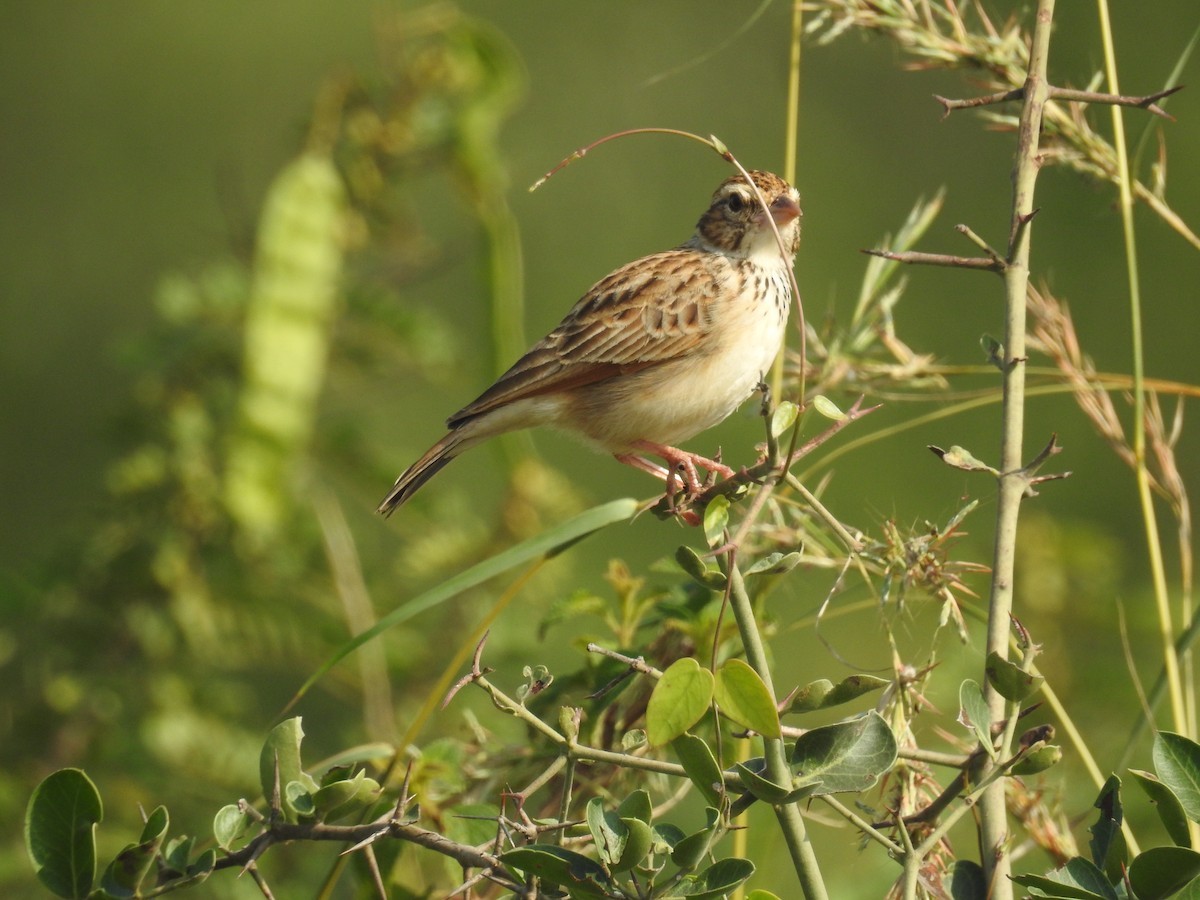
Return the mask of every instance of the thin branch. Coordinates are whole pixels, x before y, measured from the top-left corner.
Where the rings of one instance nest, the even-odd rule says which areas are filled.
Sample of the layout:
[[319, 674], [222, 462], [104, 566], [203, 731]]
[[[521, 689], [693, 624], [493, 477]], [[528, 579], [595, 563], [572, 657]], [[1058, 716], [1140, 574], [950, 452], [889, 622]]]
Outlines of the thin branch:
[[[1170, 121], [1175, 119], [1157, 105], [1157, 101], [1165, 98], [1183, 89], [1183, 84], [1143, 96], [1132, 96], [1048, 86], [1046, 99], [1141, 108]], [[980, 107], [1025, 99], [1025, 88], [1022, 86], [1011, 90], [970, 98], [957, 99], [934, 95], [943, 108], [943, 119], [953, 111]]]
[[503, 873], [503, 867], [498, 857], [475, 847], [450, 840], [437, 832], [428, 830], [413, 824], [393, 821], [389, 810], [387, 820], [355, 825], [332, 825], [320, 823], [301, 824], [282, 822], [273, 823], [244, 847], [217, 860], [213, 869], [245, 867], [259, 857], [270, 845], [296, 841], [329, 841], [351, 844], [361, 843], [381, 834], [421, 846], [453, 859], [461, 865], [470, 868], [488, 868]]
[[961, 268], [1002, 273], [1005, 267], [1003, 260], [986, 257], [967, 257], [948, 254], [939, 254], [914, 251], [896, 252], [880, 249], [863, 249], [863, 253], [906, 264]]

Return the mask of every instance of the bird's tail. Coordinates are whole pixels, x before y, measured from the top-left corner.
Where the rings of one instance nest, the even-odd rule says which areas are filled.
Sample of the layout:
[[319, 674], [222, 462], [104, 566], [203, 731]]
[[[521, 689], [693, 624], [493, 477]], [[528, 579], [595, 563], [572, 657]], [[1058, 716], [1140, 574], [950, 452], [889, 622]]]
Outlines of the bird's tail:
[[399, 477], [390, 491], [377, 508], [377, 512], [385, 517], [390, 516], [395, 509], [404, 503], [431, 478], [455, 457], [466, 448], [461, 434], [452, 431], [435, 444]]

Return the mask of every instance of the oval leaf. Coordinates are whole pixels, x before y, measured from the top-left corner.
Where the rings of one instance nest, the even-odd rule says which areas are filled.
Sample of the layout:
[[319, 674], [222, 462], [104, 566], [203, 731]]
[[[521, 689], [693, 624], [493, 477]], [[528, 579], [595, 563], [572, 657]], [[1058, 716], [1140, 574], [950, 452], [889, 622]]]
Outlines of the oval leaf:
[[826, 418], [835, 421], [841, 421], [845, 420], [846, 416], [834, 402], [824, 395], [815, 395], [811, 402], [812, 407], [821, 415]]
[[729, 499], [723, 495], [717, 495], [706, 505], [703, 521], [706, 540], [711, 547], [716, 547], [724, 542], [724, 533], [729, 517]]
[[680, 895], [691, 900], [712, 900], [725, 896], [753, 875], [755, 868], [752, 862], [746, 859], [734, 857], [718, 861], [704, 871], [681, 882], [677, 889]]
[[586, 809], [586, 822], [602, 864], [607, 868], [616, 863], [624, 853], [629, 832], [628, 828], [613, 812], [604, 810], [601, 798], [592, 798], [588, 803]]
[[661, 746], [670, 742], [684, 733], [702, 717], [712, 703], [714, 679], [711, 672], [701, 667], [694, 658], [682, 658], [673, 663], [664, 673], [655, 686], [648, 704], [646, 716], [648, 741], [654, 746]]
[[791, 760], [805, 780], [819, 779], [822, 783], [812, 792], [816, 795], [864, 790], [872, 786], [895, 762], [898, 750], [895, 738], [887, 724], [877, 712], [872, 711], [865, 716], [845, 722], [810, 730], [797, 739]]
[[973, 680], [967, 679], [961, 684], [959, 695], [961, 712], [960, 721], [974, 731], [976, 738], [990, 756], [995, 760], [996, 752], [990, 733], [990, 718], [988, 707], [979, 684]]
[[1000, 695], [1013, 702], [1022, 702], [1038, 690], [1044, 681], [1043, 676], [1026, 672], [1014, 663], [1000, 656], [999, 652], [993, 651], [987, 657], [985, 669], [988, 680]]
[[1195, 878], [1200, 877], [1200, 854], [1188, 848], [1176, 847], [1157, 847], [1146, 850], [1133, 859], [1128, 870], [1129, 881], [1138, 900], [1164, 900], [1179, 891]]
[[723, 775], [711, 749], [703, 739], [686, 732], [671, 742], [672, 747], [679, 759], [688, 777], [712, 806], [719, 806], [723, 785]]
[[639, 789], [630, 793], [617, 808], [617, 814], [622, 818], [633, 818], [649, 824], [652, 820], [653, 810], [651, 799], [647, 791]]
[[165, 807], [159, 806], [150, 814], [144, 826], [140, 842], [128, 846], [110, 863], [101, 879], [101, 889], [115, 896], [135, 896], [157, 857], [169, 825], [169, 817]]
[[1049, 769], [1061, 761], [1063, 755], [1061, 747], [1057, 745], [1046, 745], [1027, 754], [1011, 768], [1012, 774], [1022, 776], [1034, 775]]
[[250, 819], [237, 804], [230, 804], [221, 808], [214, 817], [213, 827], [214, 837], [218, 845], [224, 850], [231, 852], [249, 828]]
[[654, 831], [647, 822], [637, 818], [623, 817], [620, 821], [627, 827], [627, 835], [624, 849], [620, 857], [612, 866], [613, 871], [626, 871], [633, 868], [643, 862], [648, 855], [654, 843]]
[[60, 897], [83, 898], [90, 892], [96, 875], [95, 827], [103, 818], [101, 798], [93, 783], [81, 769], [68, 768], [52, 773], [38, 785], [30, 799], [25, 816], [26, 848], [41, 884]]
[[956, 860], [942, 876], [943, 892], [952, 900], [988, 900], [987, 882], [982, 867], [976, 862], [969, 860]]
[[798, 416], [799, 408], [796, 403], [789, 401], [782, 401], [771, 414], [770, 429], [772, 437], [778, 438], [793, 425]]
[[316, 782], [301, 769], [301, 746], [303, 735], [300, 717], [293, 717], [277, 724], [270, 732], [260, 754], [260, 780], [264, 796], [270, 803], [275, 795], [276, 773], [277, 767], [280, 801], [287, 821], [295, 823], [298, 812], [289, 805], [286, 792], [290, 782], [297, 782], [305, 792], [314, 792], [317, 788]]
[[1157, 810], [1158, 815], [1175, 846], [1190, 847], [1191, 844], [1186, 815], [1178, 797], [1152, 773], [1140, 770], [1130, 770], [1130, 774], [1134, 777]]
[[1162, 731], [1155, 738], [1152, 754], [1155, 769], [1161, 781], [1171, 789], [1178, 798], [1188, 818], [1200, 823], [1200, 745], [1181, 735], [1170, 732]]
[[1118, 896], [1102, 871], [1090, 861], [1080, 857], [1074, 857], [1063, 867], [1045, 876], [1029, 875], [1020, 875], [1011, 877], [1014, 882], [1023, 886], [1037, 889], [1043, 892], [1042, 896], [1083, 900], [1118, 900]]
[[313, 795], [312, 800], [315, 812], [321, 821], [333, 821], [373, 803], [379, 796], [382, 790], [380, 784], [373, 779], [366, 777], [365, 770], [360, 770], [354, 778], [336, 781], [322, 787]]
[[569, 888], [572, 897], [604, 897], [605, 892], [602, 886], [611, 883], [608, 875], [598, 863], [579, 853], [553, 845], [540, 844], [507, 851], [499, 856], [502, 862], [529, 875]]
[[671, 861], [682, 870], [687, 871], [695, 868], [706, 856], [712, 844], [716, 832], [710, 828], [688, 835], [676, 843], [672, 849], [671, 856]]
[[802, 558], [801, 552], [792, 551], [786, 554], [773, 552], [758, 560], [743, 572], [744, 577], [761, 574], [783, 574], [789, 571], [799, 564]]
[[883, 688], [889, 684], [888, 680], [866, 674], [856, 674], [847, 677], [836, 685], [827, 679], [820, 679], [809, 684], [797, 691], [790, 700], [787, 713], [803, 713], [833, 707], [850, 701], [866, 693]]
[[717, 672], [714, 687], [714, 696], [721, 712], [738, 723], [768, 738], [779, 738], [781, 734], [779, 716], [775, 703], [764, 682], [749, 664], [737, 657], [726, 661]]
[[735, 763], [733, 767], [740, 777], [745, 788], [757, 799], [772, 804], [782, 803], [788, 796], [791, 791], [790, 785], [781, 785], [772, 781], [761, 773], [765, 767], [762, 758], [757, 758], [757, 765], [751, 765], [749, 761]]
[[675, 558], [684, 572], [700, 585], [710, 590], [721, 591], [725, 589], [727, 582], [725, 575], [715, 568], [710, 568], [695, 550], [686, 545], [680, 545], [675, 554]]

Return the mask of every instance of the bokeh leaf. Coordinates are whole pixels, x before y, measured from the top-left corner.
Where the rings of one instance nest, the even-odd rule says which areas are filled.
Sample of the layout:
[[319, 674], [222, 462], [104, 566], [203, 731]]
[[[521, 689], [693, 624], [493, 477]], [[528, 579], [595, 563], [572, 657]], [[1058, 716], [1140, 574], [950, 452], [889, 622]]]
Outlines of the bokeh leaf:
[[95, 880], [97, 867], [95, 837], [96, 826], [103, 818], [102, 802], [98, 790], [81, 769], [67, 768], [52, 773], [39, 784], [30, 799], [25, 816], [25, 837], [27, 851], [39, 880], [48, 889], [60, 897], [83, 898], [89, 893]]

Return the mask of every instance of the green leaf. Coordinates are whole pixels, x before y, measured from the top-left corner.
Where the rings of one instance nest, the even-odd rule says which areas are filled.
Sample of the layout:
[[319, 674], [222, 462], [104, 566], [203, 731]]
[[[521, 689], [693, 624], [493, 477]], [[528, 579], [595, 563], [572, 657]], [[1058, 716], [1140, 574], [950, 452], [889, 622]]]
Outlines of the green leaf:
[[613, 866], [624, 854], [629, 832], [628, 828], [614, 812], [604, 810], [604, 802], [599, 798], [592, 798], [588, 803], [586, 809], [586, 821], [601, 862], [607, 868]]
[[684, 733], [704, 715], [712, 702], [714, 678], [711, 672], [701, 667], [694, 658], [681, 658], [670, 666], [656, 684], [650, 698], [646, 712], [647, 736], [651, 746], [661, 746], [670, 742]]
[[565, 887], [570, 891], [572, 897], [589, 898], [606, 896], [604, 887], [611, 884], [611, 880], [604, 868], [594, 861], [583, 855], [567, 849], [547, 844], [537, 844], [508, 851], [500, 855], [500, 860], [506, 865], [525, 873]]
[[688, 898], [688, 900], [712, 900], [725, 896], [753, 875], [755, 868], [751, 861], [735, 857], [718, 861], [702, 872], [695, 875], [687, 876], [665, 896], [670, 897]]
[[195, 837], [182, 836], [168, 840], [163, 851], [163, 856], [166, 866], [171, 869], [181, 872], [187, 870], [195, 842]]
[[282, 805], [287, 815], [307, 818], [315, 816], [316, 808], [313, 802], [313, 788], [299, 781], [289, 781], [284, 788], [282, 795]]
[[31, 796], [26, 812], [25, 829], [26, 848], [38, 878], [45, 887], [60, 897], [83, 898], [90, 892], [96, 875], [95, 827], [103, 818], [101, 798], [95, 786], [81, 769], [68, 768], [56, 771], [42, 781]]
[[653, 809], [651, 798], [647, 791], [639, 789], [631, 792], [621, 803], [617, 809], [617, 813], [622, 819], [632, 818], [648, 824], [652, 822]]
[[1200, 854], [1190, 849], [1181, 847], [1156, 847], [1144, 851], [1131, 861], [1128, 872], [1130, 883], [1138, 900], [1164, 900], [1180, 891], [1194, 879], [1200, 876]]
[[979, 684], [973, 680], [967, 679], [961, 684], [959, 693], [960, 707], [965, 720], [963, 722], [971, 727], [978, 741], [992, 758], [996, 759], [996, 752], [990, 732], [990, 718], [988, 707]]
[[632, 517], [640, 506], [637, 500], [626, 498], [599, 505], [475, 565], [413, 599], [384, 616], [373, 626], [343, 643], [304, 683], [289, 703], [289, 708], [305, 695], [310, 688], [331, 669], [355, 650], [384, 632], [506, 571], [536, 558], [551, 558], [600, 529]]
[[836, 685], [827, 679], [820, 679], [809, 684], [795, 693], [791, 699], [787, 712], [792, 713], [802, 713], [825, 709], [851, 701], [864, 694], [885, 687], [890, 684], [888, 680], [865, 674], [856, 674], [847, 677]]
[[1003, 352], [1004, 348], [1002, 343], [991, 335], [985, 333], [980, 340], [980, 344], [989, 363], [995, 366], [1003, 371]]
[[834, 402], [824, 395], [815, 395], [811, 402], [812, 407], [821, 415], [826, 418], [835, 421], [845, 421], [846, 415]]
[[1000, 695], [1010, 701], [1020, 703], [1037, 691], [1044, 681], [1044, 677], [1024, 671], [1016, 664], [1004, 658], [996, 651], [992, 651], [987, 657], [985, 669], [988, 680]]
[[760, 757], [753, 760], [735, 763], [733, 767], [740, 777], [745, 788], [757, 799], [770, 804], [778, 804], [784, 802], [793, 789], [790, 784], [784, 785], [776, 783], [762, 774], [765, 769], [765, 761]]
[[791, 401], [782, 401], [771, 414], [770, 430], [772, 437], [777, 439], [794, 424], [798, 416], [799, 408], [797, 404]]
[[320, 821], [333, 821], [373, 804], [381, 794], [382, 788], [378, 782], [366, 776], [365, 770], [360, 770], [353, 778], [336, 781], [323, 786], [313, 794], [312, 801], [315, 812]]
[[669, 856], [675, 847], [688, 836], [676, 825], [669, 823], [661, 823], [651, 828], [654, 843], [653, 852], [657, 854], [665, 854]]
[[1044, 745], [1024, 755], [1011, 769], [1012, 774], [1020, 776], [1028, 776], [1037, 774], [1047, 770], [1060, 762], [1063, 755], [1061, 747], [1057, 745]]
[[721, 712], [738, 723], [768, 738], [779, 738], [781, 734], [779, 716], [773, 699], [763, 680], [747, 662], [737, 658], [730, 658], [717, 670], [714, 687], [714, 697]]
[[622, 817], [620, 821], [625, 825], [628, 830], [624, 850], [618, 860], [612, 864], [612, 871], [626, 871], [640, 865], [648, 855], [654, 843], [654, 831], [648, 822], [637, 818], [629, 817]]
[[215, 870], [216, 860], [216, 851], [210, 848], [202, 853], [197, 859], [186, 868], [185, 878], [176, 880], [173, 884], [192, 883], [199, 883], [205, 880]]
[[[367, 763], [380, 762], [382, 769], [396, 757], [397, 751], [394, 745], [384, 742], [371, 742], [350, 747], [326, 758], [314, 766], [314, 771], [328, 771], [337, 768], [346, 767], [350, 768]], [[322, 782], [327, 781], [323, 775]]]
[[1200, 900], [1200, 878], [1196, 878], [1191, 881], [1181, 892], [1177, 894], [1174, 900]]
[[160, 805], [150, 815], [145, 823], [139, 843], [126, 846], [110, 864], [101, 879], [100, 888], [115, 897], [132, 897], [140, 895], [138, 890], [155, 861], [169, 825], [169, 817], [166, 808]]
[[251, 820], [237, 804], [230, 804], [221, 808], [214, 817], [213, 827], [214, 837], [218, 845], [227, 852], [232, 852], [235, 846], [247, 832]]
[[964, 471], [985, 471], [997, 476], [999, 475], [998, 470], [977, 459], [966, 449], [957, 445], [951, 446], [948, 450], [929, 444], [929, 449], [942, 460], [945, 464]]
[[754, 889], [746, 895], [746, 900], [782, 900], [777, 895], [769, 891], [762, 889]]
[[1114, 874], [1119, 877], [1127, 860], [1127, 851], [1121, 832], [1123, 812], [1120, 796], [1120, 779], [1115, 775], [1110, 775], [1103, 786], [1093, 806], [1098, 810], [1097, 822], [1089, 829], [1092, 835], [1089, 845], [1093, 862], [1104, 871], [1112, 882]]
[[1163, 783], [1171, 789], [1178, 798], [1187, 817], [1193, 821], [1200, 822], [1200, 745], [1181, 735], [1161, 730], [1157, 735], [1153, 744], [1152, 757], [1157, 774]]
[[941, 877], [943, 890], [951, 900], [988, 900], [987, 882], [982, 867], [976, 862], [969, 860], [956, 860]]
[[723, 495], [717, 495], [706, 505], [703, 522], [706, 540], [710, 547], [716, 547], [724, 542], [724, 531], [728, 524], [729, 514], [729, 499]]
[[1015, 883], [1035, 890], [1034, 897], [1047, 897], [1066, 900], [1118, 900], [1117, 894], [1102, 871], [1091, 862], [1081, 857], [1071, 859], [1064, 867], [1045, 876], [1031, 875], [1019, 875], [1012, 878]]
[[672, 847], [671, 858], [672, 862], [682, 870], [687, 871], [695, 868], [705, 857], [716, 838], [718, 825], [720, 818], [719, 812], [711, 807], [706, 809], [707, 826], [703, 829], [681, 839]]
[[898, 749], [894, 735], [882, 717], [874, 710], [866, 715], [849, 721], [810, 730], [797, 739], [791, 760], [804, 779], [819, 779], [821, 783], [814, 793], [819, 796], [833, 793], [866, 790], [895, 763]]
[[680, 545], [675, 554], [675, 559], [686, 574], [703, 587], [716, 591], [723, 591], [727, 584], [726, 576], [717, 569], [709, 566], [694, 549], [686, 545]]
[[774, 552], [758, 560], [743, 572], [744, 577], [762, 574], [783, 574], [789, 571], [799, 564], [802, 559], [801, 552], [793, 551], [786, 554]]
[[1141, 770], [1130, 770], [1130, 774], [1134, 777], [1157, 810], [1158, 815], [1175, 846], [1190, 847], [1191, 841], [1186, 815], [1179, 799], [1171, 789], [1164, 784], [1152, 773]]
[[311, 792], [317, 789], [316, 782], [301, 769], [301, 747], [303, 736], [300, 717], [294, 717], [281, 722], [271, 730], [260, 754], [260, 778], [264, 797], [270, 802], [275, 792], [276, 762], [278, 760], [278, 780], [281, 801], [286, 820], [293, 823], [297, 820], [297, 811], [288, 803], [287, 790], [290, 783], [296, 782], [306, 791]]
[[690, 733], [684, 733], [670, 743], [688, 777], [712, 806], [719, 806], [723, 790], [723, 775], [711, 749], [703, 739]]

